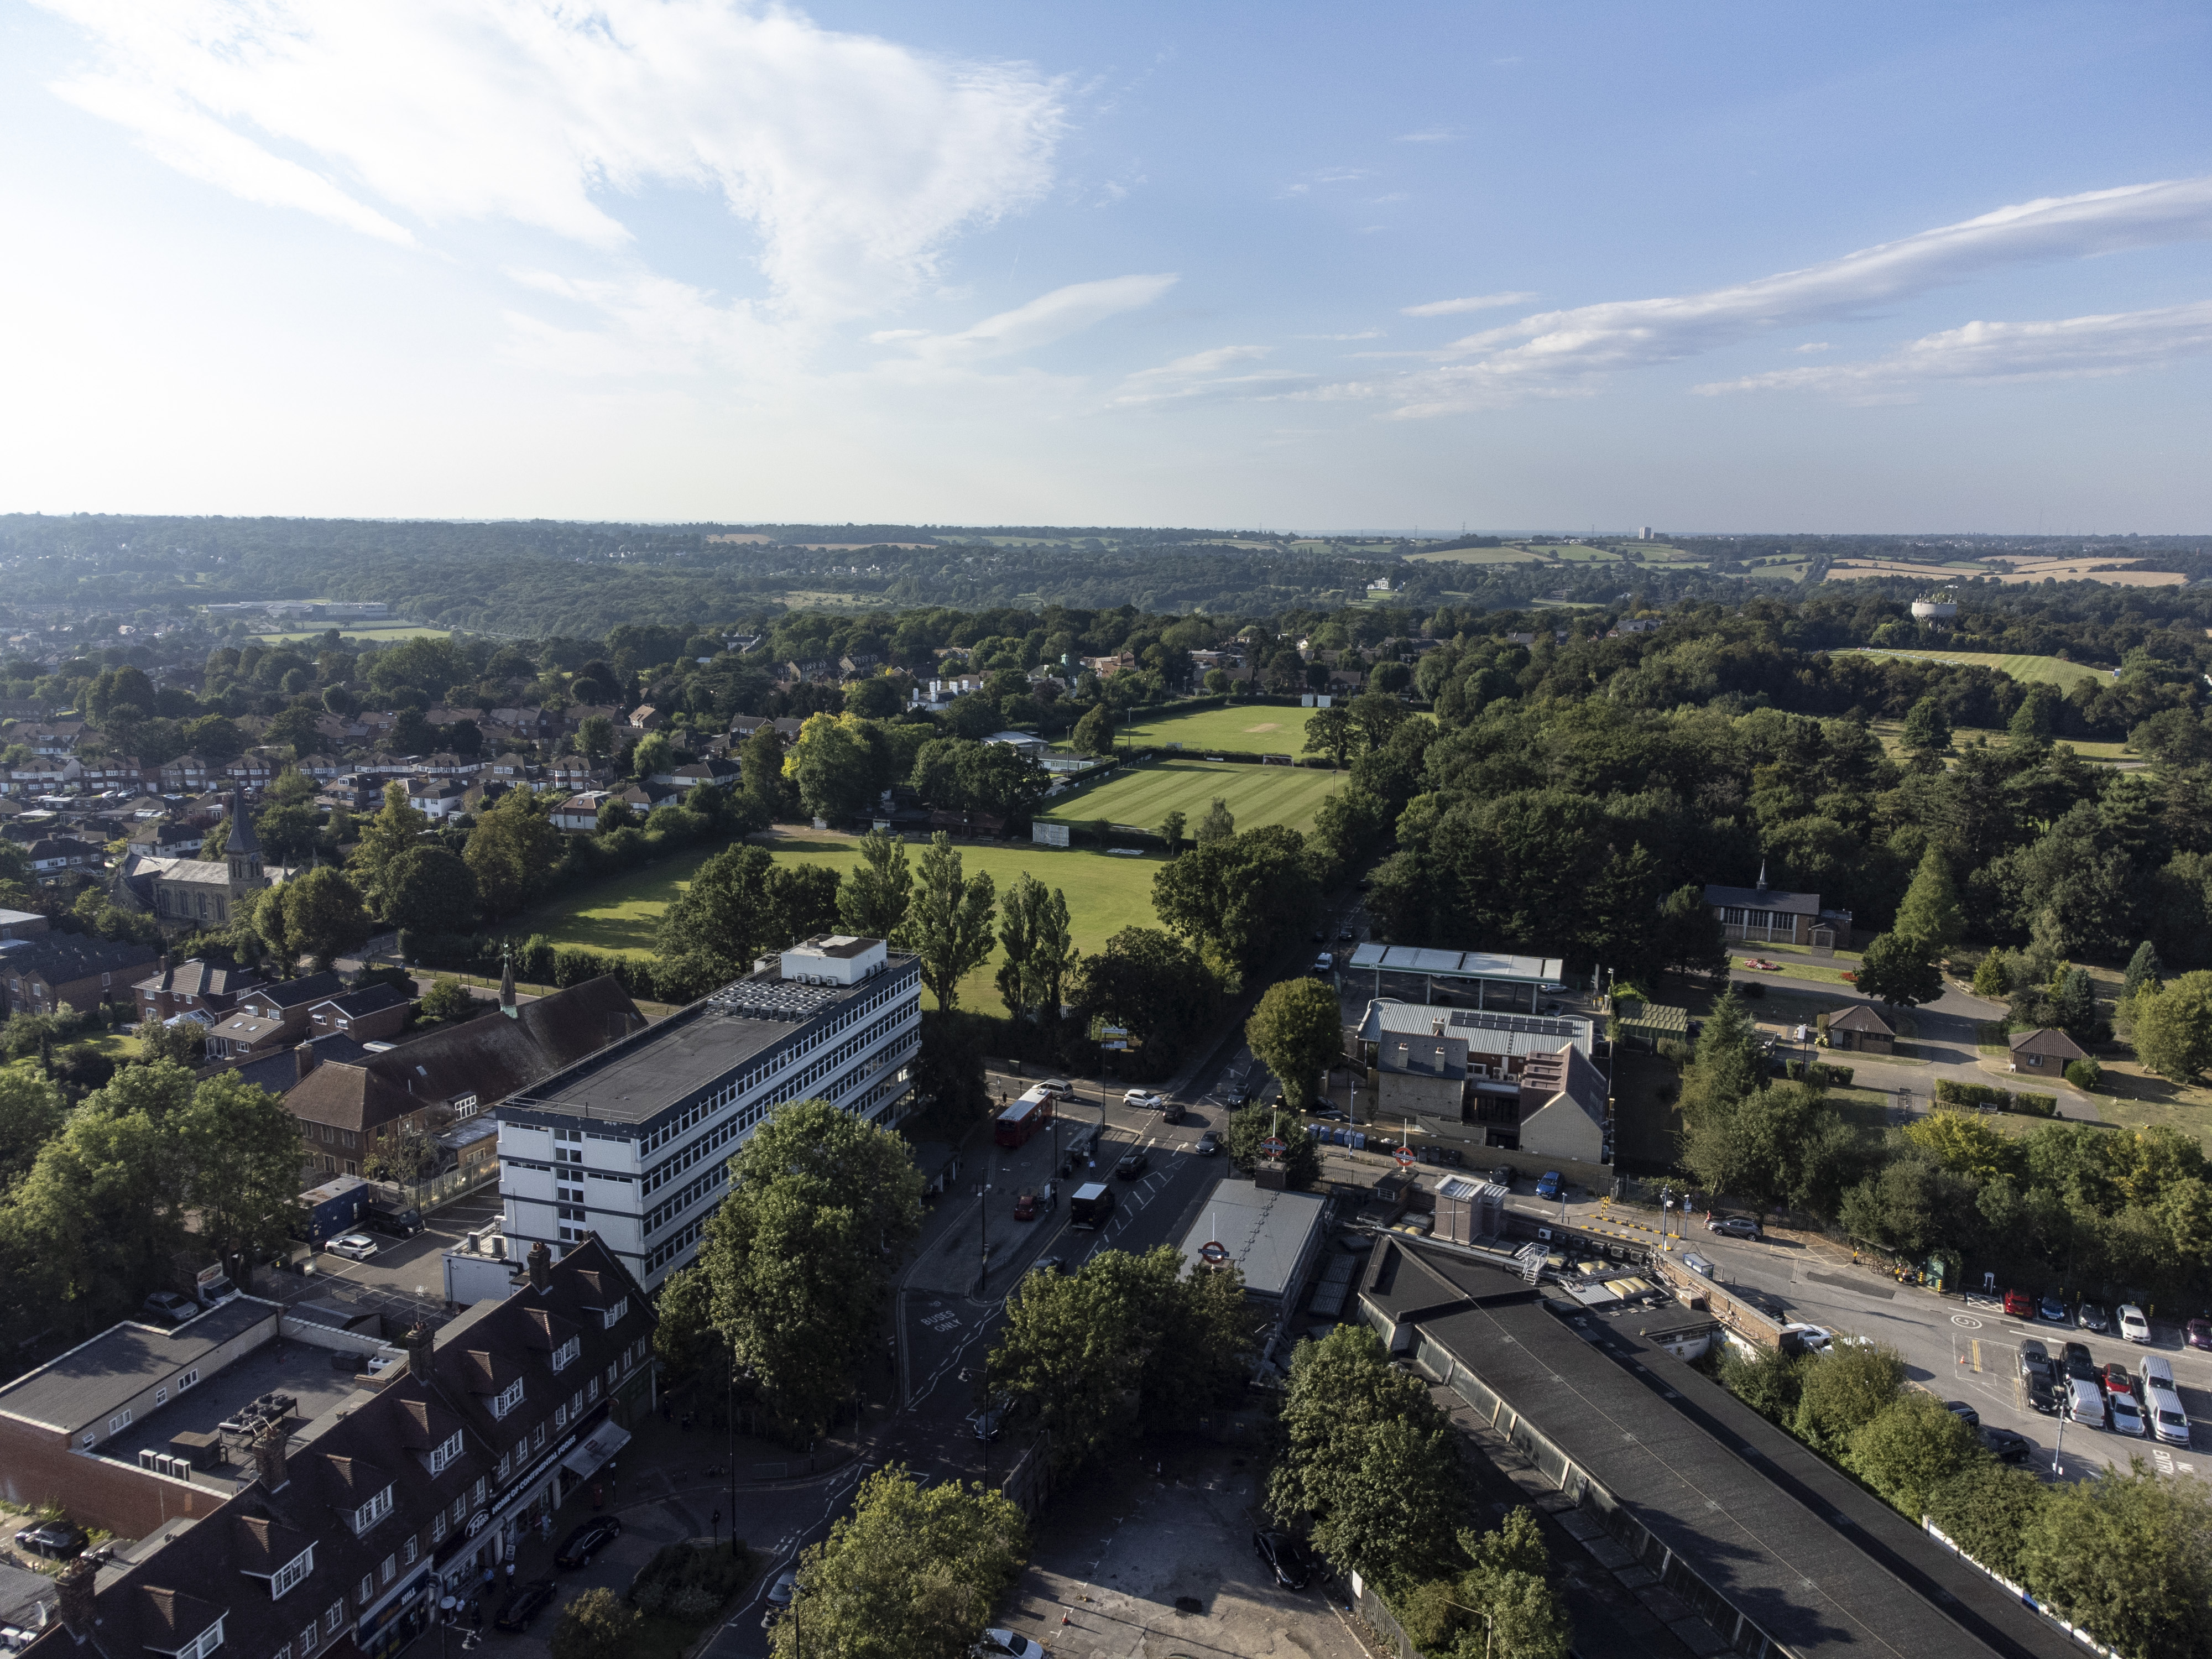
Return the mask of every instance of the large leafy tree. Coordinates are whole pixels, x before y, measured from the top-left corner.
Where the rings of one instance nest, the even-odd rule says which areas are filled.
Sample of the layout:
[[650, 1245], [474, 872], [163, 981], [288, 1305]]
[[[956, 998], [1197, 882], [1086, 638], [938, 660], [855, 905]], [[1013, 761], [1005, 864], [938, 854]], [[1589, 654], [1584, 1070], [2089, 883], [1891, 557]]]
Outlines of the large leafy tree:
[[1019, 1508], [1001, 1494], [952, 1481], [924, 1486], [902, 1464], [877, 1471], [864, 1480], [854, 1496], [852, 1515], [836, 1520], [825, 1542], [808, 1547], [800, 1558], [794, 1602], [773, 1628], [772, 1650], [778, 1659], [795, 1659], [805, 1653], [836, 1654], [845, 1659], [966, 1659], [988, 1625], [991, 1612], [1019, 1577], [1028, 1546], [1026, 1522]]
[[1042, 882], [1024, 872], [1001, 896], [999, 939], [1006, 955], [996, 980], [1002, 1000], [1017, 1018], [1033, 1017], [1054, 1024], [1067, 983], [1078, 963], [1064, 891], [1046, 889]]
[[1345, 707], [1335, 706], [1316, 710], [1307, 722], [1302, 753], [1328, 756], [1334, 769], [1341, 769], [1364, 739], [1364, 734]]
[[991, 876], [981, 871], [970, 878], [963, 875], [962, 855], [943, 832], [935, 834], [919, 860], [919, 882], [908, 913], [901, 944], [918, 957], [922, 982], [944, 1012], [957, 1008], [959, 981], [986, 961], [993, 951], [992, 921], [996, 894]]
[[1864, 949], [1855, 981], [1860, 990], [1889, 1006], [1916, 1006], [1932, 1001], [1942, 994], [1942, 980], [1928, 942], [1896, 931], [1877, 936]]
[[243, 1080], [235, 1073], [226, 1073], [198, 1084], [187, 1106], [169, 1119], [181, 1163], [189, 1172], [185, 1197], [195, 1213], [199, 1240], [219, 1252], [228, 1272], [241, 1286], [250, 1282], [251, 1263], [258, 1252], [283, 1247], [298, 1210], [301, 1143], [299, 1122], [280, 1097]]
[[481, 902], [487, 914], [502, 917], [522, 908], [543, 893], [562, 853], [562, 836], [551, 822], [553, 799], [526, 788], [511, 789], [480, 816], [465, 844], [463, 856], [477, 878]]
[[1246, 1022], [1245, 1035], [1253, 1054], [1281, 1085], [1288, 1100], [1301, 1109], [1315, 1095], [1318, 1081], [1343, 1054], [1343, 1014], [1335, 992], [1317, 979], [1304, 978], [1279, 981], [1269, 987]]
[[1729, 951], [1721, 922], [1697, 884], [1686, 884], [1668, 895], [1660, 905], [1656, 953], [1660, 965], [1669, 969], [1711, 976], [1727, 973]]
[[254, 830], [266, 854], [278, 863], [290, 864], [303, 860], [318, 842], [319, 813], [314, 804], [314, 786], [297, 769], [288, 768], [271, 782], [265, 794], [264, 805], [254, 819]]
[[1894, 935], [1915, 941], [1929, 957], [1942, 957], [1959, 941], [1964, 932], [1965, 920], [1948, 860], [1942, 848], [1931, 842], [1924, 854], [1898, 912], [1892, 931]]
[[766, 881], [774, 862], [765, 848], [738, 842], [707, 859], [663, 916], [655, 942], [661, 957], [689, 965], [697, 983], [730, 980], [746, 971], [757, 951], [771, 941]]
[[771, 1409], [794, 1424], [819, 1433], [851, 1393], [853, 1375], [863, 1349], [876, 1340], [893, 1268], [919, 1228], [922, 1182], [900, 1137], [818, 1099], [781, 1107], [747, 1141], [732, 1163], [732, 1191], [708, 1224], [699, 1254], [713, 1289], [713, 1316], [735, 1359]]
[[1285, 1141], [1285, 1150], [1279, 1161], [1288, 1186], [1303, 1188], [1310, 1186], [1321, 1175], [1321, 1160], [1317, 1146], [1298, 1114], [1284, 1112], [1264, 1103], [1255, 1103], [1232, 1114], [1227, 1123], [1224, 1148], [1232, 1165], [1246, 1174], [1271, 1164], [1261, 1149], [1261, 1143], [1272, 1135]]
[[2130, 1458], [2126, 1470], [2109, 1470], [2101, 1479], [2049, 1487], [2021, 1542], [2021, 1564], [2028, 1588], [2123, 1653], [2136, 1656], [2201, 1655], [2212, 1651], [2212, 1497], [2203, 1482], [2161, 1476], [2140, 1458]]
[[1461, 1565], [1455, 1534], [1467, 1504], [1456, 1434], [1419, 1376], [1396, 1370], [1373, 1329], [1362, 1326], [1340, 1326], [1320, 1341], [1302, 1341], [1292, 1352], [1290, 1385], [1280, 1418], [1287, 1444], [1269, 1480], [1265, 1503], [1268, 1512], [1285, 1523], [1310, 1516], [1314, 1542], [1330, 1563], [1396, 1589], [1446, 1577]]
[[2212, 1066], [2212, 972], [2200, 970], [2182, 974], [2162, 986], [2148, 982], [2127, 1006], [2131, 1038], [2142, 1063], [2160, 1075], [2177, 1083], [2191, 1084]]
[[1224, 970], [1241, 975], [1298, 934], [1310, 921], [1318, 906], [1319, 890], [1308, 861], [1304, 836], [1285, 826], [1272, 825], [1208, 842], [1202, 822], [1196, 848], [1159, 867], [1153, 882], [1154, 907], [1163, 922], [1201, 946]]
[[889, 939], [896, 936], [903, 924], [913, 894], [913, 876], [903, 840], [885, 831], [872, 830], [860, 840], [858, 862], [846, 873], [838, 893], [839, 918], [845, 927], [856, 935]]
[[1076, 1000], [1086, 1015], [1127, 1030], [1147, 1075], [1164, 1075], [1211, 1024], [1221, 997], [1218, 978], [1194, 947], [1163, 929], [1130, 927], [1109, 937], [1103, 949], [1083, 959], [1075, 980]]
[[783, 765], [785, 773], [806, 813], [826, 821], [851, 818], [866, 809], [882, 787], [873, 749], [858, 718], [819, 714], [808, 717]]
[[386, 785], [382, 808], [358, 823], [359, 836], [349, 864], [358, 885], [374, 912], [389, 922], [400, 891], [397, 866], [403, 856], [416, 850], [429, 827], [427, 815], [410, 805], [405, 785], [395, 781]]
[[461, 857], [438, 846], [419, 844], [400, 854], [389, 868], [386, 883], [385, 920], [394, 926], [419, 933], [462, 933], [472, 927], [479, 908], [476, 874]]
[[52, 1083], [25, 1066], [0, 1067], [0, 1196], [31, 1169], [41, 1148], [60, 1131], [67, 1117], [66, 1103]]
[[359, 948], [368, 938], [373, 924], [359, 890], [342, 871], [326, 866], [314, 869], [261, 895], [253, 916], [255, 927], [275, 955], [289, 964], [302, 954], [313, 958], [317, 969], [326, 969], [337, 956]]
[[1913, 1521], [1922, 1519], [1933, 1488], [1990, 1456], [1972, 1429], [1933, 1395], [1911, 1390], [1902, 1391], [1878, 1415], [1853, 1432], [1848, 1442], [1847, 1463], [1874, 1491]]
[[1141, 1255], [1110, 1249], [1096, 1253], [1072, 1274], [1031, 1273], [1007, 1301], [1007, 1317], [988, 1365], [990, 1387], [1012, 1394], [1019, 1416], [1051, 1431], [1054, 1462], [1063, 1469], [1077, 1468], [1152, 1430], [1178, 1430], [1194, 1413], [1234, 1397], [1242, 1384], [1251, 1346], [1251, 1324], [1243, 1305], [1242, 1279], [1234, 1268], [1188, 1274], [1178, 1251], [1162, 1245]]
[[838, 924], [839, 872], [827, 865], [801, 862], [777, 864], [769, 871], [763, 886], [768, 944], [780, 947], [831, 930]]

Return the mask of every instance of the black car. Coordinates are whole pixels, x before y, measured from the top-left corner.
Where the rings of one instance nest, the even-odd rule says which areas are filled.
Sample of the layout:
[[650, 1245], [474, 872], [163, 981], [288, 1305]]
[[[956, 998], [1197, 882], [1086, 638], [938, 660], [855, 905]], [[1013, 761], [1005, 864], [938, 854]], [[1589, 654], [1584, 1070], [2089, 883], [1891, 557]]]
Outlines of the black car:
[[1149, 1167], [1149, 1158], [1147, 1153], [1141, 1150], [1134, 1150], [1123, 1155], [1115, 1166], [1115, 1173], [1118, 1178], [1127, 1181], [1134, 1180]]
[[1504, 1188], [1510, 1192], [1512, 1188], [1516, 1171], [1512, 1166], [1498, 1166], [1490, 1171], [1490, 1181]]
[[524, 1583], [509, 1598], [495, 1620], [495, 1627], [501, 1631], [520, 1632], [526, 1628], [536, 1615], [554, 1599], [557, 1589], [552, 1579], [540, 1579]]
[[586, 1565], [593, 1554], [619, 1534], [622, 1530], [620, 1522], [611, 1515], [596, 1515], [573, 1529], [561, 1545], [556, 1554], [556, 1565], [564, 1571]]
[[1196, 1154], [1202, 1156], [1211, 1156], [1216, 1154], [1220, 1147], [1219, 1137], [1216, 1132], [1210, 1129], [1201, 1133], [1194, 1148]]
[[2024, 1437], [2013, 1431], [1996, 1427], [1983, 1429], [1982, 1438], [1988, 1449], [2002, 1462], [2016, 1464], [2026, 1460], [2033, 1449], [2032, 1443]]
[[1278, 1585], [1293, 1590], [1304, 1589], [1310, 1578], [1313, 1559], [1303, 1542], [1290, 1534], [1278, 1531], [1261, 1530], [1253, 1534], [1256, 1554], [1268, 1565]]
[[2079, 1342], [2067, 1342], [2063, 1348], [2063, 1366], [2069, 1378], [2095, 1382], [2099, 1380], [2099, 1371], [2087, 1346]]
[[1003, 1430], [1006, 1414], [1005, 1407], [993, 1406], [979, 1413], [975, 1419], [974, 1435], [978, 1441], [987, 1443], [997, 1439]]
[[1951, 1413], [1959, 1418], [1971, 1428], [1978, 1429], [1981, 1425], [1978, 1410], [1964, 1401], [1947, 1401], [1947, 1408]]
[[2057, 1408], [2055, 1393], [2056, 1371], [2042, 1343], [2033, 1339], [2022, 1342], [2020, 1355], [2020, 1370], [2024, 1389], [2033, 1408], [2040, 1413], [2051, 1413]]
[[2099, 1304], [2085, 1300], [2077, 1307], [2075, 1322], [2080, 1328], [2100, 1334], [2106, 1333], [2109, 1328], [2109, 1319], [2106, 1310]]
[[1049, 1255], [1039, 1259], [1033, 1265], [1032, 1271], [1050, 1274], [1060, 1274], [1066, 1272], [1066, 1263], [1064, 1258], [1057, 1255]]
[[81, 1553], [88, 1543], [88, 1536], [84, 1531], [66, 1522], [53, 1522], [20, 1530], [14, 1534], [16, 1546], [33, 1553], [56, 1559], [70, 1559]]

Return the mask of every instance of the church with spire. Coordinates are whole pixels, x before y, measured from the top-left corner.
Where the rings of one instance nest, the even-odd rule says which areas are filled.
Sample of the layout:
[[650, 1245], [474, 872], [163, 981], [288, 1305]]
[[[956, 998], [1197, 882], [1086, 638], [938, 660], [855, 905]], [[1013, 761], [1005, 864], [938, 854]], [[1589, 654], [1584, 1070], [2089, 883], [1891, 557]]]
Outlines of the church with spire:
[[[265, 864], [241, 788], [234, 790], [227, 816], [207, 837], [199, 858], [135, 857], [121, 875], [163, 926], [180, 931], [229, 925], [241, 903], [260, 891], [283, 883], [295, 872], [289, 867]], [[222, 856], [214, 856], [219, 836]]]

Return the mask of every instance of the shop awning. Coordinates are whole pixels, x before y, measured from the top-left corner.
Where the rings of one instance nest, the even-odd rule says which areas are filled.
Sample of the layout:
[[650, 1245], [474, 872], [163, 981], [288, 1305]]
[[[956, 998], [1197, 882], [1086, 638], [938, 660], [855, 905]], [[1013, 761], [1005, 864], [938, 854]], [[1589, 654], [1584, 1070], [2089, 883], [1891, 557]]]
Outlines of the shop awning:
[[562, 1467], [579, 1478], [587, 1477], [595, 1473], [631, 1439], [629, 1433], [618, 1424], [610, 1420], [603, 1423], [562, 1459]]

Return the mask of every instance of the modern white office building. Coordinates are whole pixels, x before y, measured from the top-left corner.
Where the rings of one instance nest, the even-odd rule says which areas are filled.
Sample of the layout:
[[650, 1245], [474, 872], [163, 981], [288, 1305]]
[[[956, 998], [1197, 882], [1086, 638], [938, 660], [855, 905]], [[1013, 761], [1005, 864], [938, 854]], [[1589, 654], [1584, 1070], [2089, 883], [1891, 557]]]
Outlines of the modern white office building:
[[551, 1075], [499, 1104], [499, 1155], [508, 1253], [519, 1260], [539, 1239], [556, 1251], [593, 1231], [648, 1291], [692, 1259], [703, 1224], [726, 1192], [726, 1160], [777, 1105], [816, 1097], [887, 1127], [908, 1109], [921, 1031], [919, 963], [878, 939], [825, 934], [803, 942], [724, 989]]

